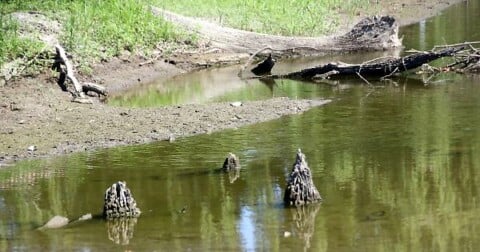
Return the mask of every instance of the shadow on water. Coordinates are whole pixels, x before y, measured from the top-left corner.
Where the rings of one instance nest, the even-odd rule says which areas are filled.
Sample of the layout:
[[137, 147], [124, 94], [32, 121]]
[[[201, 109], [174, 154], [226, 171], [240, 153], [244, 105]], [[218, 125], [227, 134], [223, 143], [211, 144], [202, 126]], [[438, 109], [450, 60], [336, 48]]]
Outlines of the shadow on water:
[[[480, 194], [480, 116], [480, 82], [478, 77], [451, 74], [442, 76], [425, 86], [420, 78], [398, 78], [395, 83], [379, 83], [372, 87], [357, 81], [343, 80], [335, 86], [282, 81], [274, 83], [236, 82], [236, 68], [232, 67], [183, 78], [179, 77], [167, 83], [146, 85], [147, 91], [133, 90], [118, 98], [118, 105], [136, 106], [229, 100], [260, 99], [273, 96], [308, 97], [333, 97], [335, 101], [326, 106], [261, 124], [178, 140], [172, 143], [160, 142], [147, 145], [123, 147], [42, 160], [19, 162], [15, 166], [0, 170], [0, 251], [20, 250], [37, 251], [88, 250], [102, 251], [121, 250], [150, 251], [154, 250], [195, 251], [299, 251], [474, 251], [480, 247], [480, 205], [478, 201]], [[444, 36], [449, 43], [478, 39], [480, 1], [468, 1], [424, 22], [423, 29], [416, 25], [401, 29], [407, 48], [441, 44]], [[126, 180], [142, 212], [136, 223], [110, 223], [94, 220], [62, 229], [39, 232], [32, 230], [56, 215], [72, 217], [101, 212], [105, 189], [118, 180]], [[323, 203], [305, 208], [285, 208], [281, 206], [287, 177], [299, 146], [304, 151], [316, 186], [324, 199]], [[242, 171], [233, 184], [227, 174], [215, 173], [229, 152], [236, 153], [242, 165]], [[297, 70], [320, 59], [303, 59], [296, 65], [285, 62], [276, 71]], [[357, 55], [346, 55], [333, 59], [351, 62], [364, 59]], [[155, 90], [161, 98], [150, 96], [148, 89]], [[452, 25], [465, 27], [459, 32], [451, 30]], [[326, 58], [319, 61], [333, 61]]]

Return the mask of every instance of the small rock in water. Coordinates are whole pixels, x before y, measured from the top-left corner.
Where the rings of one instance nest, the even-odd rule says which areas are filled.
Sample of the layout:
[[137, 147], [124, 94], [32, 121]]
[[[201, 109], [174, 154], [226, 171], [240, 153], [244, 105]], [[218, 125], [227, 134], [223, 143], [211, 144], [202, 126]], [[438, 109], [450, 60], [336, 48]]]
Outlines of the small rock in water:
[[39, 229], [51, 229], [60, 228], [67, 225], [69, 222], [68, 218], [61, 216], [57, 215], [52, 218], [43, 226]]
[[243, 105], [242, 102], [238, 101], [237, 102], [233, 102], [229, 104], [234, 107], [238, 107]]
[[89, 220], [93, 218], [91, 213], [87, 213], [89, 214], [86, 214], [82, 216], [78, 219], [78, 221], [82, 221]]
[[27, 150], [27, 151], [32, 152], [37, 150], [37, 147], [34, 145], [32, 145], [28, 147]]
[[185, 214], [187, 210], [187, 206], [184, 206], [183, 208], [178, 211], [178, 213], [183, 214]]

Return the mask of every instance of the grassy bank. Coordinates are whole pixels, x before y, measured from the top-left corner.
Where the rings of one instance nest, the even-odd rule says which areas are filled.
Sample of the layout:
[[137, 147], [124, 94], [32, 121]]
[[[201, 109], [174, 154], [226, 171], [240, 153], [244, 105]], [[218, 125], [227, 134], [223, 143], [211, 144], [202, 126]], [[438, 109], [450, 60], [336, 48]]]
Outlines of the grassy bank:
[[348, 18], [356, 14], [360, 10], [369, 10], [371, 0], [299, 0], [295, 1], [283, 0], [266, 0], [262, 1], [254, 0], [243, 0], [243, 1], [231, 0], [153, 0], [157, 6], [186, 15], [204, 17], [222, 24], [239, 29], [247, 30], [271, 34], [288, 35], [303, 35], [307, 36], [318, 35], [323, 35], [333, 32], [338, 24], [340, 18]]
[[38, 54], [43, 45], [32, 38], [35, 34], [29, 37], [22, 37], [18, 22], [11, 17], [10, 13], [33, 11], [43, 14], [52, 20], [58, 21], [61, 25], [61, 31], [59, 35], [59, 40], [69, 52], [76, 56], [75, 60], [82, 60], [81, 65], [119, 55], [125, 50], [132, 52], [148, 52], [158, 43], [164, 41], [173, 41], [187, 39], [186, 35], [180, 32], [170, 24], [152, 15], [148, 8], [150, 1], [124, 0], [120, 1], [112, 0], [99, 1], [95, 0], [76, 1], [62, 0], [46, 0], [42, 1], [32, 0], [9, 0], [0, 2], [1, 25], [0, 42], [0, 66], [4, 63], [20, 57], [30, 58]]
[[72, 54], [79, 70], [87, 72], [90, 64], [119, 55], [126, 51], [148, 55], [158, 42], [172, 42], [190, 40], [194, 39], [162, 19], [154, 16], [149, 10], [149, 6], [153, 5], [174, 11], [185, 15], [207, 17], [225, 25], [241, 29], [273, 34], [290, 35], [320, 35], [329, 33], [337, 29], [339, 18], [355, 16], [358, 11], [368, 9], [370, 0], [326, 0], [322, 1], [308, 0], [289, 1], [285, 0], [267, 0], [263, 1], [251, 0], [236, 1], [232, 0], [135, 0], [86, 0], [82, 1], [60, 0], [6, 0], [0, 2], [0, 29], [0, 66], [15, 59], [21, 58], [23, 62], [30, 62], [17, 68], [28, 69], [45, 68], [49, 57], [43, 57], [41, 51], [52, 50], [51, 46], [47, 48], [35, 38], [37, 34], [25, 34], [17, 20], [13, 19], [11, 14], [15, 12], [32, 12], [39, 13], [60, 24], [58, 39], [68, 52]]

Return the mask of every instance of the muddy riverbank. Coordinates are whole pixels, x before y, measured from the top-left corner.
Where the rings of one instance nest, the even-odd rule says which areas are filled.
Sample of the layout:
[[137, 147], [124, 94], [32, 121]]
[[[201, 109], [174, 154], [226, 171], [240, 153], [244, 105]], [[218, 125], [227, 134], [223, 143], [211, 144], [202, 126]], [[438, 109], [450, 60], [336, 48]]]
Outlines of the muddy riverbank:
[[[325, 101], [296, 100], [285, 98], [277, 98], [265, 101], [245, 102], [242, 106], [236, 107], [226, 103], [220, 103], [204, 105], [186, 105], [147, 109], [133, 109], [114, 107], [98, 101], [93, 104], [79, 104], [71, 102], [71, 95], [60, 90], [56, 83], [55, 74], [48, 73], [31, 78], [18, 79], [0, 88], [0, 164], [27, 158], [34, 158], [129, 144], [138, 144], [208, 133], [221, 130], [238, 127], [274, 119], [286, 115], [301, 113], [315, 106], [323, 105]], [[169, 59], [160, 59], [152, 64], [138, 65], [144, 60], [133, 57], [115, 59], [96, 66], [91, 76], [79, 76], [83, 80], [96, 81], [105, 85], [111, 93], [124, 89], [158, 78], [167, 78], [199, 68], [223, 62], [232, 63], [244, 61], [248, 55], [233, 55], [222, 53], [178, 54], [173, 62]], [[431, 1], [427, 3], [422, 1], [404, 0], [379, 6], [379, 13], [397, 16], [401, 24], [409, 24], [435, 14], [457, 1]], [[28, 151], [29, 146], [36, 146], [36, 151]]]

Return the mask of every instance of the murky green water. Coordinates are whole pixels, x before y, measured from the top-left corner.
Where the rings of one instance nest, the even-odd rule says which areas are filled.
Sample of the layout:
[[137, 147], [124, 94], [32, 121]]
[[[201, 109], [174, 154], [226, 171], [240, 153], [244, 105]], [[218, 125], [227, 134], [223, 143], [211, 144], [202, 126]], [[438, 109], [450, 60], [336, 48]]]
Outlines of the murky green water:
[[[287, 95], [293, 97], [330, 97], [336, 99], [331, 104], [298, 115], [235, 130], [142, 146], [126, 147], [32, 162], [24, 162], [0, 171], [0, 250], [95, 251], [119, 250], [146, 251], [224, 251], [228, 250], [253, 251], [296, 251], [308, 248], [312, 251], [475, 251], [480, 248], [480, 84], [480, 77], [443, 75], [426, 87], [419, 80], [405, 79], [372, 88], [359, 82], [343, 82], [337, 87], [301, 83], [279, 82], [271, 89], [263, 83], [245, 83], [233, 92], [225, 91], [201, 98], [197, 102], [226, 99], [238, 100]], [[417, 25], [402, 30], [406, 47], [428, 48], [445, 40], [449, 43], [480, 39], [479, 26], [480, 1], [469, 1], [468, 9], [462, 5], [453, 7], [442, 15], [425, 22], [422, 28]], [[116, 223], [94, 220], [57, 230], [39, 231], [33, 230], [57, 214], [74, 218], [88, 212], [101, 213], [104, 190], [117, 180], [126, 180], [143, 212], [136, 223]], [[294, 160], [295, 150], [300, 147], [304, 150], [313, 173], [314, 181], [325, 200], [322, 204], [300, 209], [286, 209], [281, 205], [286, 176]], [[240, 158], [243, 170], [238, 178], [215, 172], [229, 152], [235, 152]], [[188, 98], [178, 91], [179, 100], [166, 98], [168, 103], [193, 102], [195, 95]], [[470, 27], [454, 33], [451, 26], [461, 24]], [[369, 55], [355, 57], [345, 61], [361, 60]], [[299, 68], [311, 62], [307, 60], [294, 66]], [[209, 81], [202, 80], [198, 86], [208, 85]]]

